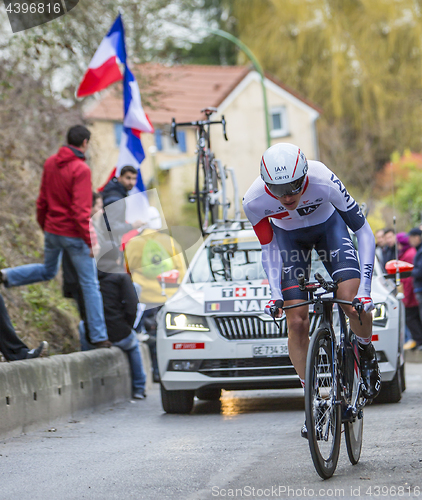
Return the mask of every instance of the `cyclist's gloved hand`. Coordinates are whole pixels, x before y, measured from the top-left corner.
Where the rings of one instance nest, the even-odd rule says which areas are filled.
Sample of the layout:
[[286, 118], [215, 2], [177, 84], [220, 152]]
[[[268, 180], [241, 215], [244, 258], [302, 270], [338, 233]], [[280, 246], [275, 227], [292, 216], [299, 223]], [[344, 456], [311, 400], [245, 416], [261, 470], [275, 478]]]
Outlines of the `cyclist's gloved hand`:
[[371, 297], [369, 296], [360, 296], [358, 295], [353, 299], [352, 304], [354, 305], [358, 302], [360, 302], [363, 306], [365, 312], [371, 312], [375, 307]]
[[281, 299], [274, 300], [272, 299], [267, 303], [265, 307], [264, 312], [272, 317], [276, 317], [280, 318], [282, 316], [283, 312], [282, 307], [283, 309], [284, 301]]

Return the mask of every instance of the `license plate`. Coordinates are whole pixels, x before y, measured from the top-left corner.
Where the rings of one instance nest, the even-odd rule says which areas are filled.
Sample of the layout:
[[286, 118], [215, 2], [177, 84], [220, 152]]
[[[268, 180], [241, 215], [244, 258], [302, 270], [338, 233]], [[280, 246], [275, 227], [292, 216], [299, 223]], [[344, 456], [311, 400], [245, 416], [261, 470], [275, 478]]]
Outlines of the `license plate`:
[[254, 345], [252, 348], [254, 358], [255, 357], [270, 357], [288, 355], [288, 345], [276, 345], [264, 344], [262, 345]]

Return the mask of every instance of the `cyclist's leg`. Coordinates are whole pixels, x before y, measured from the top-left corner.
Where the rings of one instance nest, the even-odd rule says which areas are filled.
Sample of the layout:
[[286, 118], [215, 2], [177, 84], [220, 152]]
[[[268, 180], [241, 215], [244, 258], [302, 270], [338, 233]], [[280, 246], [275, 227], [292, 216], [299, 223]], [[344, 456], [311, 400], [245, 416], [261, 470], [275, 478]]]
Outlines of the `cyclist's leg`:
[[[372, 332], [372, 314], [362, 311], [361, 316], [362, 325], [360, 324], [358, 312], [351, 306], [342, 305], [342, 308], [347, 316], [349, 317], [351, 330], [359, 337], [363, 339], [370, 339]], [[336, 295], [340, 300], [352, 301], [356, 295], [359, 287], [360, 279], [355, 278], [340, 282]]]
[[[341, 278], [336, 294], [337, 298], [348, 301], [352, 301], [356, 295], [360, 284], [360, 268], [356, 252], [345, 223], [338, 213], [334, 212], [324, 225], [325, 229], [316, 245], [316, 249], [320, 257], [332, 279], [337, 280]], [[361, 315], [362, 325], [360, 323], [358, 314], [352, 306], [342, 305], [341, 307], [349, 318], [351, 328], [357, 336], [366, 339], [370, 338], [372, 330], [372, 314], [363, 312]]]
[[[308, 296], [306, 292], [299, 291], [297, 278], [302, 274], [308, 279], [310, 269], [312, 249], [312, 238], [308, 238], [306, 242], [301, 240], [304, 236], [303, 230], [285, 231], [273, 225], [273, 229], [276, 235], [278, 245], [280, 249], [283, 263], [282, 282], [282, 288], [285, 306], [296, 304], [307, 300]], [[286, 310], [286, 316], [288, 332], [288, 343], [289, 355], [294, 367], [303, 383], [305, 377], [306, 359], [309, 342], [309, 312], [308, 305], [290, 310]]]
[[[292, 310], [286, 310], [286, 316], [288, 332], [288, 344], [289, 356], [298, 375], [303, 383], [305, 378], [306, 360], [309, 343], [309, 308], [308, 305], [296, 308]], [[285, 300], [285, 306], [287, 306], [303, 302], [303, 300]]]
[[[378, 395], [381, 387], [381, 377], [376, 354], [376, 350], [371, 341], [372, 335], [372, 316], [371, 312], [366, 313], [362, 311], [361, 316], [362, 326], [360, 323], [358, 314], [352, 306], [341, 305], [345, 312], [349, 317], [351, 330], [356, 334], [360, 359], [360, 367], [362, 379], [364, 384], [363, 393], [366, 398], [372, 400]], [[340, 283], [337, 293], [338, 298], [345, 300], [353, 300], [357, 292], [360, 280], [354, 279]]]
[[[334, 280], [341, 277], [342, 281], [339, 285], [336, 295], [339, 299], [352, 301], [357, 293], [360, 281], [360, 269], [356, 253], [345, 224], [336, 211], [326, 223], [326, 231], [316, 246], [318, 252], [327, 270]], [[352, 306], [342, 305], [342, 309], [349, 318], [351, 330], [357, 335], [361, 364], [361, 372], [364, 383], [364, 394], [369, 399], [373, 399], [379, 393], [381, 380], [375, 349], [371, 342], [372, 332], [372, 313], [361, 312], [361, 325], [357, 311]]]

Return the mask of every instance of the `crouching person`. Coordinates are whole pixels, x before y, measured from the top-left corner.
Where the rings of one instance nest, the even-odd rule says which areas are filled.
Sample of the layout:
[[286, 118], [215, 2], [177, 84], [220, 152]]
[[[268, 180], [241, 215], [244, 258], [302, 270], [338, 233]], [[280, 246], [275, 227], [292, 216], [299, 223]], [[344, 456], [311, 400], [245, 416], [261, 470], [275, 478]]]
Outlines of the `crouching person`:
[[[132, 396], [136, 399], [145, 399], [146, 376], [143, 366], [139, 343], [136, 333], [132, 328], [136, 317], [138, 300], [133, 284], [130, 277], [119, 263], [120, 257], [118, 248], [115, 247], [100, 257], [97, 264], [100, 289], [103, 299], [105, 320], [109, 339], [113, 345], [118, 347], [127, 353], [130, 363], [132, 379]], [[80, 328], [81, 350], [88, 350], [93, 348], [86, 338], [85, 331], [82, 324]]]

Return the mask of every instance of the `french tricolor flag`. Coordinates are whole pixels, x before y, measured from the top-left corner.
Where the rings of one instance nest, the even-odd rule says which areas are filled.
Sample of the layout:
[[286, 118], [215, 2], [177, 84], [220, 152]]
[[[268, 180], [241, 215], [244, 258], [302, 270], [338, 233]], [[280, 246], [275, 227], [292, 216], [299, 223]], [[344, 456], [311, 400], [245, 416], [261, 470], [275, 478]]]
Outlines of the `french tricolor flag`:
[[123, 129], [121, 137], [119, 156], [115, 175], [118, 176], [123, 166], [130, 165], [138, 169], [138, 175], [136, 187], [137, 192], [145, 191], [145, 189], [139, 167], [145, 156], [140, 137], [142, 132], [154, 133], [154, 128], [143, 110], [139, 88], [135, 78], [126, 64], [125, 70], [123, 96], [124, 94], [124, 114]]
[[113, 25], [109, 32], [102, 41], [89, 65], [87, 72], [85, 74], [76, 94], [78, 98], [84, 97], [100, 91], [112, 84], [123, 79], [119, 64], [126, 64], [126, 53], [124, 37], [124, 29], [121, 15], [119, 15]]
[[124, 87], [123, 91], [124, 97], [124, 121], [123, 123], [124, 127], [130, 128], [142, 132], [154, 133], [154, 128], [143, 110], [139, 88], [136, 79], [126, 64], [124, 79]]

